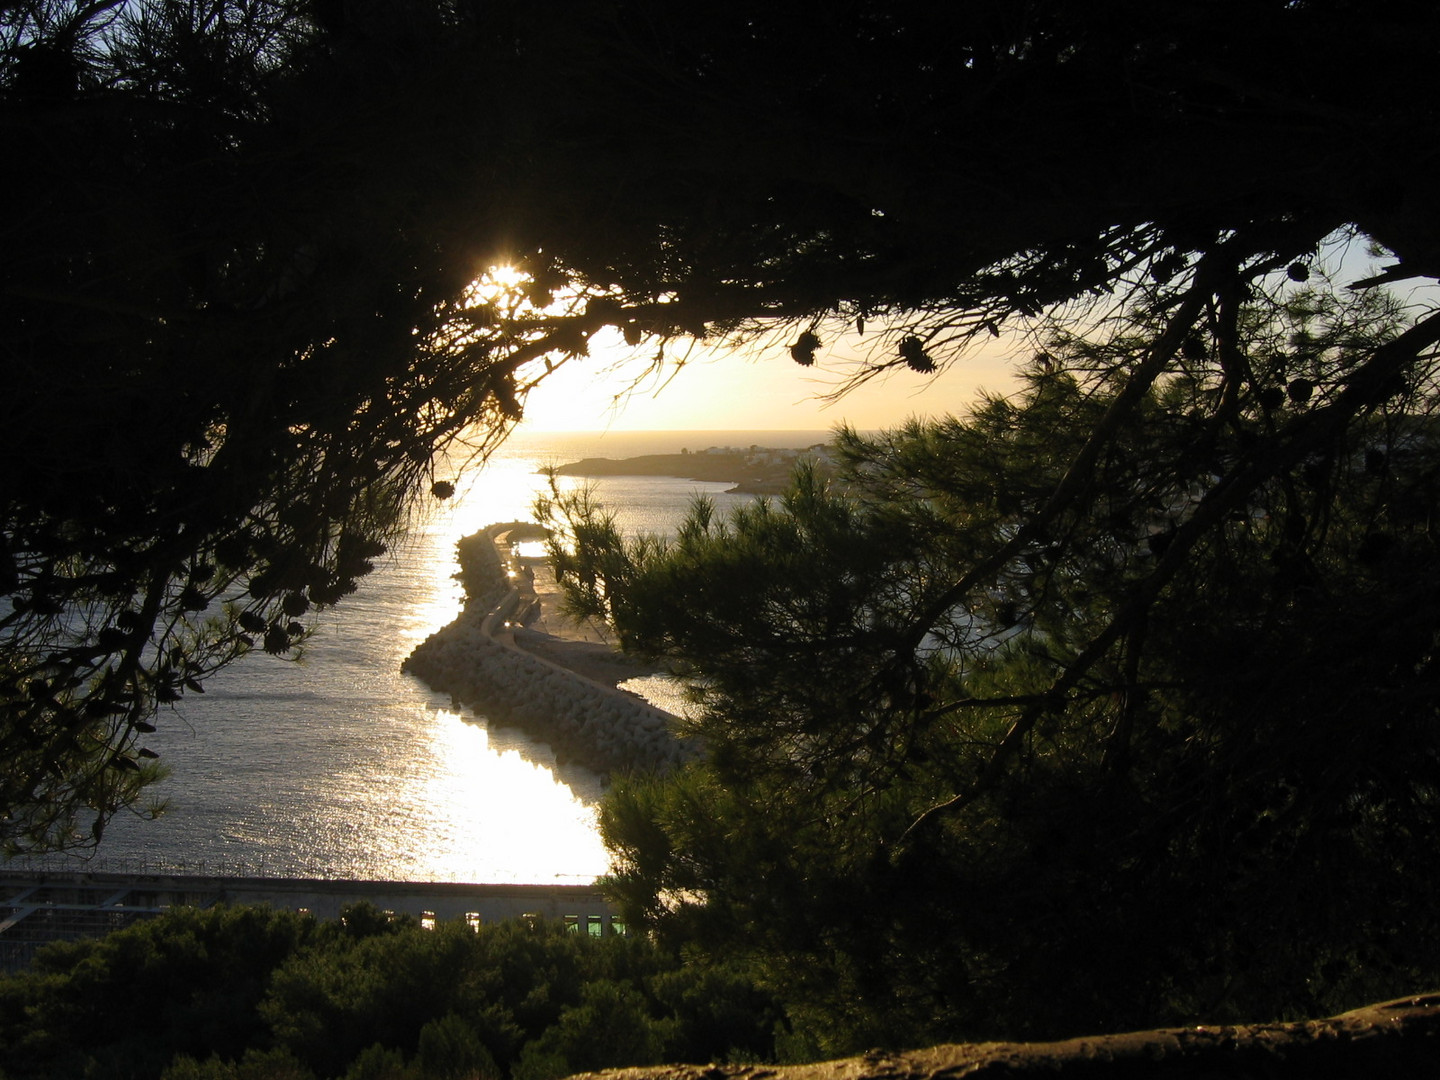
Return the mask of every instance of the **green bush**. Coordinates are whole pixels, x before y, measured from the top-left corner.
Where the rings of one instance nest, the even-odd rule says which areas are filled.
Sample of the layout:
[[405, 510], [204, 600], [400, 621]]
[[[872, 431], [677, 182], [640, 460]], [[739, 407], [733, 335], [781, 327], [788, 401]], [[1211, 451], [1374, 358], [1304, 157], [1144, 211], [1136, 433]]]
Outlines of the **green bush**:
[[6, 1080], [86, 1076], [165, 1080], [460, 1080], [563, 1075], [582, 1069], [659, 1061], [721, 1059], [732, 1046], [751, 1059], [766, 1057], [782, 1014], [775, 1000], [737, 972], [690, 964], [644, 940], [576, 934], [557, 924], [519, 921], [472, 928], [456, 921], [425, 931], [415, 920], [390, 918], [362, 904], [329, 923], [261, 908], [180, 909], [97, 940], [53, 944], [43, 949], [29, 970], [0, 978], [0, 1045], [7, 1047]]

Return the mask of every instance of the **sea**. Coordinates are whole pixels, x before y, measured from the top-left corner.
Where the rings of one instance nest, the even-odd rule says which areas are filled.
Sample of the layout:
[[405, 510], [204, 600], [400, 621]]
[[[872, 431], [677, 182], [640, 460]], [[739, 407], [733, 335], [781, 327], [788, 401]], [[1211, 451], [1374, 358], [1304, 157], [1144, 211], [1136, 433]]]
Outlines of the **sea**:
[[[162, 712], [147, 743], [171, 772], [149, 791], [166, 805], [158, 817], [126, 812], [113, 820], [97, 850], [45, 858], [45, 865], [68, 870], [478, 883], [588, 883], [607, 871], [607, 855], [595, 826], [601, 780], [581, 768], [557, 765], [551, 748], [453, 703], [399, 669], [417, 643], [455, 617], [462, 603], [454, 551], [457, 540], [492, 523], [534, 519], [533, 504], [547, 482], [542, 468], [588, 457], [619, 458], [720, 447], [805, 447], [827, 440], [825, 431], [737, 431], [528, 433], [521, 429], [483, 464], [439, 466], [435, 476], [455, 481], [456, 497], [433, 505], [352, 596], [322, 614], [297, 663], [256, 652], [210, 678], [203, 695], [191, 694]], [[752, 497], [726, 493], [728, 484], [642, 476], [559, 480], [565, 487], [588, 482], [625, 532], [672, 535], [696, 495], [708, 495], [722, 512]]]

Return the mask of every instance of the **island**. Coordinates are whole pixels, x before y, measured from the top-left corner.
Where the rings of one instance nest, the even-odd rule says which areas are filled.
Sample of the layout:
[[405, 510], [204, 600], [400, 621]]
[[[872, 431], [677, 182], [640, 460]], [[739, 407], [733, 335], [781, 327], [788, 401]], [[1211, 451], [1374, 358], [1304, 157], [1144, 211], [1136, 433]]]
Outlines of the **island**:
[[818, 469], [827, 473], [833, 470], [833, 458], [829, 444], [819, 443], [805, 448], [766, 448], [754, 445], [745, 448], [713, 446], [703, 450], [683, 450], [679, 453], [645, 455], [623, 459], [589, 458], [555, 467], [555, 475], [587, 477], [628, 476], [668, 476], [700, 481], [732, 483], [728, 492], [746, 494], [778, 494], [783, 491], [796, 465], [805, 460], [813, 462]]

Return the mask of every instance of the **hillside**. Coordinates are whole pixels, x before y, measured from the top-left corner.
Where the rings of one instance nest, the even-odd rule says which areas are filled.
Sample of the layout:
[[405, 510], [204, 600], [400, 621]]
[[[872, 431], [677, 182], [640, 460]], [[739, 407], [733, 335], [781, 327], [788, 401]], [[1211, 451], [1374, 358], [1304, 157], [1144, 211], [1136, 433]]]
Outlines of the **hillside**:
[[591, 477], [626, 476], [670, 476], [700, 481], [733, 483], [732, 491], [757, 494], [774, 494], [782, 490], [796, 463], [803, 458], [814, 459], [822, 468], [829, 463], [828, 453], [822, 444], [805, 449], [785, 448], [776, 449], [754, 446], [746, 448], [712, 447], [702, 451], [646, 455], [622, 459], [588, 458], [558, 466], [555, 470], [557, 475]]

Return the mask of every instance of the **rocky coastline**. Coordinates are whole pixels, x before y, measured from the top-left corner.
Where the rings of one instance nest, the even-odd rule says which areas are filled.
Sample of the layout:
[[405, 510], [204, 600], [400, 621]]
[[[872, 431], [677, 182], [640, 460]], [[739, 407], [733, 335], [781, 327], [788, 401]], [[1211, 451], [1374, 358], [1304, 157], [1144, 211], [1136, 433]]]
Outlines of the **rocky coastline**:
[[545, 611], [555, 597], [542, 598], [536, 590], [534, 561], [515, 557], [511, 544], [543, 536], [544, 530], [530, 522], [494, 524], [456, 544], [466, 603], [458, 618], [422, 642], [401, 665], [403, 670], [497, 724], [516, 728], [554, 748], [558, 763], [579, 765], [605, 777], [628, 772], [666, 772], [695, 752], [689, 742], [675, 734], [676, 717], [613, 685], [617, 680], [645, 672], [589, 633], [547, 634], [532, 627], [544, 614], [546, 626], [566, 627], [565, 621]]

